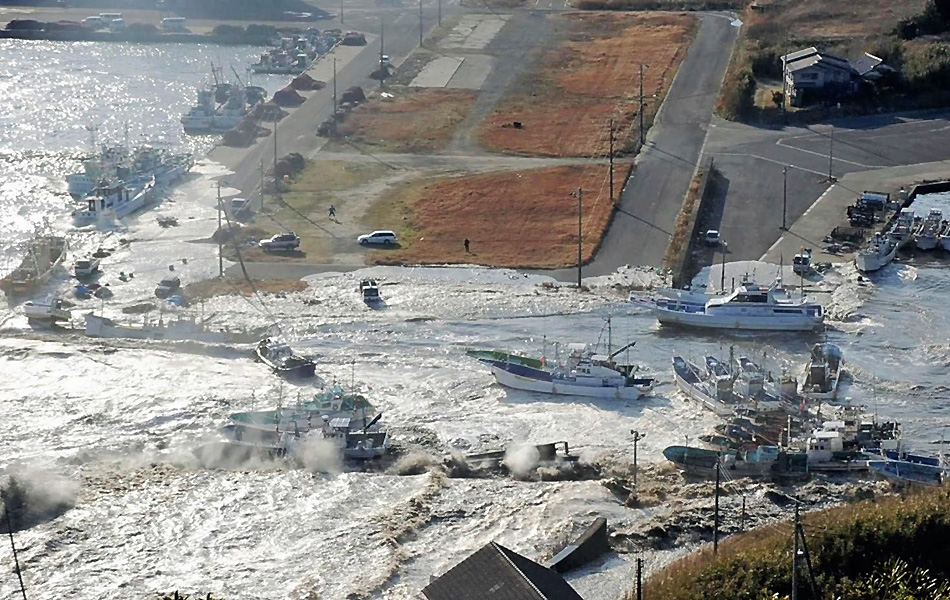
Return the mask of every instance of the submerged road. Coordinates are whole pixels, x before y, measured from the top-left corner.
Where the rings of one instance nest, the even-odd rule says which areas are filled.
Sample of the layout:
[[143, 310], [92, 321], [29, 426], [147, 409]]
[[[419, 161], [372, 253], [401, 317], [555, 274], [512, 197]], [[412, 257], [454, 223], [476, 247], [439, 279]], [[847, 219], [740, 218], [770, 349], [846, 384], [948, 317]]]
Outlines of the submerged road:
[[[637, 161], [637, 167], [620, 194], [617, 211], [600, 249], [592, 263], [584, 269], [584, 276], [606, 276], [625, 264], [660, 266], [683, 200], [700, 158], [714, 107], [738, 31], [731, 17], [715, 14], [702, 15], [701, 26], [673, 82]], [[572, 276], [576, 271], [570, 270], [554, 274], [559, 278]]]

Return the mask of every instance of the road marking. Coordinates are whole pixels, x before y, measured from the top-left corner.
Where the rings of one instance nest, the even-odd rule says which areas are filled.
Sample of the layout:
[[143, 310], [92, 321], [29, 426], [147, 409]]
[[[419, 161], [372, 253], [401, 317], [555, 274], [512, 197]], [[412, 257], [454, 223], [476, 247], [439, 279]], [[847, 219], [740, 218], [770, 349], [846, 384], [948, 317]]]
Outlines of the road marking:
[[746, 153], [717, 153], [716, 156], [730, 156], [749, 157], [776, 164], [787, 166], [790, 168], [799, 170], [821, 176], [827, 176], [827, 172], [821, 172], [785, 162], [754, 154]]
[[[789, 145], [783, 143], [783, 139], [781, 139], [776, 141], [776, 145], [790, 149], [822, 157], [823, 158], [828, 158], [828, 155], [823, 153], [804, 149]], [[832, 157], [832, 160], [870, 169], [873, 168], [885, 168], [890, 165], [869, 165], [836, 157]]]

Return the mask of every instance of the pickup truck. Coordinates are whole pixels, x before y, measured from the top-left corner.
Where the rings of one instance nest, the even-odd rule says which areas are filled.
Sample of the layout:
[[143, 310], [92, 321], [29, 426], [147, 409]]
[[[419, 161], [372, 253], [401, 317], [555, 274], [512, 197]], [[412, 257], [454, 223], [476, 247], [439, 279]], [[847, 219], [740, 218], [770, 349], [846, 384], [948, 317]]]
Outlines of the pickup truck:
[[266, 251], [294, 251], [300, 246], [300, 238], [294, 232], [287, 232], [275, 235], [269, 239], [259, 241], [259, 247]]

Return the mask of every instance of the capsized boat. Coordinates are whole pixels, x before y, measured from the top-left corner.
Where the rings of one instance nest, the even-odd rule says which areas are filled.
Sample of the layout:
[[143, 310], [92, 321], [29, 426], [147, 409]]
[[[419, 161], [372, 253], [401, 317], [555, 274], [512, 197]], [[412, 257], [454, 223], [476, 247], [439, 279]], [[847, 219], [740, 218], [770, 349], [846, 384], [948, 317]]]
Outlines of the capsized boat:
[[805, 367], [804, 374], [799, 389], [799, 394], [810, 400], [819, 400], [826, 401], [836, 399], [842, 367], [844, 362], [840, 348], [833, 344], [827, 343], [819, 343], [812, 346], [810, 359]]
[[88, 313], [84, 316], [86, 336], [101, 338], [121, 338], [163, 340], [192, 341], [207, 343], [252, 343], [256, 336], [243, 330], [211, 326], [210, 322], [213, 316], [200, 321], [194, 317], [179, 315], [174, 318], [165, 319], [162, 314], [157, 321], [144, 321], [141, 325], [121, 324], [109, 318]]
[[692, 297], [659, 297], [648, 299], [631, 297], [631, 301], [652, 310], [661, 324], [703, 328], [745, 330], [810, 331], [819, 328], [823, 323], [825, 313], [822, 304], [808, 301], [805, 297], [793, 299], [778, 277], [770, 287], [764, 288], [744, 278], [741, 286], [727, 296], [713, 297], [700, 302]]
[[24, 295], [32, 291], [49, 280], [53, 272], [64, 260], [68, 245], [65, 237], [49, 235], [38, 235], [29, 242], [25, 255], [19, 266], [0, 280], [0, 289], [10, 296]]
[[279, 375], [291, 379], [300, 379], [313, 377], [315, 373], [315, 364], [311, 359], [295, 354], [288, 344], [276, 341], [269, 338], [264, 338], [258, 344], [255, 350], [256, 357]]

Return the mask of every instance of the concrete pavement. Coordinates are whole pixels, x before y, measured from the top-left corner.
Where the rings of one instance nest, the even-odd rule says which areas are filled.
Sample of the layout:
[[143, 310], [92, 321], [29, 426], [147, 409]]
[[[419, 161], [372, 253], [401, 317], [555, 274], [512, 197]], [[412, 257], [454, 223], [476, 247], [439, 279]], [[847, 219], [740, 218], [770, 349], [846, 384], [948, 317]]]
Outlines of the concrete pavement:
[[642, 150], [636, 161], [637, 166], [621, 192], [617, 211], [601, 247], [594, 260], [585, 270], [587, 275], [596, 276], [609, 274], [625, 264], [660, 266], [662, 259], [685, 195], [700, 159], [711, 116], [738, 31], [731, 19], [723, 15], [705, 14], [696, 37], [678, 71]]

